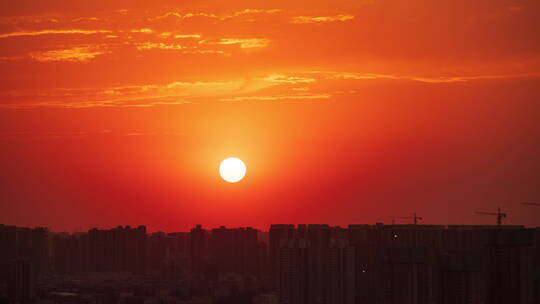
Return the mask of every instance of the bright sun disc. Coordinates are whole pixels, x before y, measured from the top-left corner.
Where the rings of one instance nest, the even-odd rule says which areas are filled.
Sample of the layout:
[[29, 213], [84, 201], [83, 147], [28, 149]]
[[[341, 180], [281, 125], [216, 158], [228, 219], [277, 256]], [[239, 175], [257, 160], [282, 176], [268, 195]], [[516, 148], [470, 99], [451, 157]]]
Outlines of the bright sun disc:
[[219, 169], [220, 176], [227, 182], [234, 183], [238, 182], [243, 179], [246, 173], [246, 167], [243, 161], [238, 158], [234, 157], [229, 157], [221, 162]]

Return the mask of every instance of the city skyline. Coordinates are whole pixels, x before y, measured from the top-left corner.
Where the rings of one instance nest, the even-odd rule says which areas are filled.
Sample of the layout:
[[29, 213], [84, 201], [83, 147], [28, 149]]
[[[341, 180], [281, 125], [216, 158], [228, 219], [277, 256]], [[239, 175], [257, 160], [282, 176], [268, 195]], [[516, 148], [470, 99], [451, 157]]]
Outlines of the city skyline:
[[0, 304], [540, 304], [540, 0], [149, 0], [6, 0], [0, 2]]
[[[414, 215], [404, 216], [406, 220], [401, 219], [397, 220], [389, 218], [386, 222], [361, 223], [361, 222], [345, 224], [311, 223], [274, 223], [264, 227], [253, 225], [219, 225], [213, 226], [196, 223], [184, 229], [179, 228], [175, 229], [167, 230], [155, 228], [154, 229], [150, 226], [143, 223], [129, 224], [123, 223], [99, 226], [95, 225], [91, 225], [87, 227], [78, 227], [72, 230], [55, 230], [48, 226], [37, 225], [35, 226], [25, 226], [33, 229], [40, 228], [44, 228], [53, 233], [66, 233], [70, 234], [85, 233], [93, 229], [112, 229], [120, 227], [129, 227], [133, 228], [140, 227], [145, 227], [149, 233], [188, 233], [193, 228], [199, 226], [209, 230], [223, 228], [233, 229], [244, 228], [250, 228], [265, 233], [269, 232], [270, 227], [274, 225], [292, 225], [295, 227], [305, 225], [326, 225], [333, 228], [342, 228], [346, 229], [350, 226], [363, 225], [373, 226], [378, 225], [402, 227], [412, 227], [416, 226], [423, 227], [452, 227], [457, 226], [468, 227], [487, 228], [491, 227], [494, 228], [499, 227], [496, 221], [496, 210], [488, 223], [451, 224], [433, 223], [426, 223], [419, 221], [416, 225], [413, 220]], [[533, 225], [529, 226], [515, 223], [503, 223], [501, 227], [521, 227], [534, 229], [540, 226]], [[10, 223], [0, 223], [1, 225], [12, 226], [22, 226]], [[399, 218], [403, 216], [395, 216]]]
[[[153, 230], [186, 230], [198, 223], [213, 228], [222, 225], [264, 228], [273, 223], [326, 223], [335, 224], [391, 222], [390, 216], [422, 215], [424, 224], [492, 224], [495, 218], [474, 212], [496, 212], [499, 206], [508, 216], [502, 220], [508, 224], [540, 226], [539, 209], [520, 202], [540, 202], [540, 131], [538, 120], [540, 106], [540, 3], [536, 0], [426, 1], [422, 0], [252, 1], [241, 0], [151, 1], [100, 0], [69, 5], [58, 0], [31, 1], [2, 1], [0, 16], [0, 222], [23, 226], [49, 226], [53, 231], [86, 229], [93, 225], [110, 228], [117, 224], [145, 224]], [[232, 157], [240, 159], [245, 167], [220, 169], [220, 163]]]
[[110, 229], [92, 229], [79, 234], [52, 233], [44, 229], [0, 225], [0, 263], [0, 290], [0, 299], [7, 299], [8, 303], [29, 302], [43, 299], [86, 303], [90, 299], [110, 303], [155, 300], [189, 303], [228, 304], [359, 304], [370, 303], [393, 304], [503, 304], [510, 303], [523, 304], [536, 303], [540, 297], [540, 286], [538, 277], [540, 228], [525, 228], [521, 226], [499, 226], [386, 225], [380, 223], [373, 225], [350, 225], [345, 228], [319, 224], [299, 225], [273, 224], [265, 236], [250, 227], [206, 229], [198, 224], [188, 232], [162, 233], [149, 233], [144, 226], [133, 227], [121, 226]]

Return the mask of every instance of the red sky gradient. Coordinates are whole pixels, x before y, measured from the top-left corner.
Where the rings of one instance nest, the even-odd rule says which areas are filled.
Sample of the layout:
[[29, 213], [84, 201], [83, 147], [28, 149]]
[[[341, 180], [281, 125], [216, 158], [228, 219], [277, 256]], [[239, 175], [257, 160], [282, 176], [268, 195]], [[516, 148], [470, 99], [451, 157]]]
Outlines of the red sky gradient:
[[[95, 1], [25, 0], [0, 3], [0, 223], [27, 226], [46, 226], [56, 230], [83, 230], [92, 226], [107, 227], [123, 224], [146, 224], [150, 230], [183, 231], [196, 224], [238, 226], [249, 225], [266, 229], [270, 223], [325, 223], [334, 224], [390, 222], [390, 216], [419, 213], [427, 224], [495, 224], [495, 218], [475, 215], [473, 211], [494, 211], [500, 205], [509, 215], [505, 223], [540, 226], [540, 208], [519, 205], [523, 201], [540, 202], [540, 2], [536, 0], [466, 0], [444, 1], [418, 0], [250, 1], [164, 1]], [[248, 168], [245, 180], [231, 185], [219, 179], [218, 163], [231, 155], [243, 159]]]

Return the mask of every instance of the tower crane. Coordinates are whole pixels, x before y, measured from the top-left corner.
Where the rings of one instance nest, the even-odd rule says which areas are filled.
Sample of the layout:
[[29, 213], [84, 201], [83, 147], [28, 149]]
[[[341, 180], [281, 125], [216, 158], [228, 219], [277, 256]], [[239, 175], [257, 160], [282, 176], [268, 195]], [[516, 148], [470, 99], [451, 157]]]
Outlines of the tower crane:
[[413, 219], [414, 226], [415, 225], [417, 225], [418, 220], [423, 220], [423, 218], [419, 216], [418, 217], [416, 213], [414, 213], [413, 216], [393, 216], [390, 218], [395, 219]]
[[[394, 229], [395, 218], [396, 219], [412, 219], [414, 224], [414, 246], [416, 246], [418, 242], [417, 229], [417, 224], [419, 220], [423, 220], [423, 218], [419, 216], [415, 213], [414, 212], [412, 216], [392, 216], [392, 229]], [[399, 235], [393, 232], [393, 237], [395, 238], [399, 237], [397, 236]]]
[[501, 208], [499, 206], [497, 212], [486, 212], [478, 211], [474, 213], [482, 215], [487, 215], [496, 216], [497, 221], [497, 225], [500, 226], [502, 225], [502, 218], [506, 218], [507, 216], [507, 214], [501, 212]]

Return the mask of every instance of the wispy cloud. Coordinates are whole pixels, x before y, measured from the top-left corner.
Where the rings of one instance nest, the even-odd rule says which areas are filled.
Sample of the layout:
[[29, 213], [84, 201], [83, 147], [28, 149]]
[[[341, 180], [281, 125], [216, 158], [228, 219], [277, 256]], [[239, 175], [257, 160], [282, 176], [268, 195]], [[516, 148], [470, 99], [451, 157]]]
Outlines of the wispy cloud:
[[228, 15], [221, 16], [220, 20], [224, 20], [242, 16], [258, 14], [274, 14], [283, 12], [283, 10], [281, 9], [243, 9], [245, 10], [238, 11]]
[[200, 34], [178, 34], [173, 36], [178, 39], [184, 39], [188, 38], [199, 39], [202, 37]]
[[97, 56], [108, 53], [107, 51], [99, 49], [95, 47], [73, 47], [73, 48], [58, 50], [54, 50], [39, 52], [34, 52], [30, 53], [30, 57], [34, 60], [41, 62], [59, 61], [78, 62], [87, 62]]
[[152, 17], [148, 18], [148, 21], [153, 21], [165, 19], [170, 18], [186, 19], [196, 17], [219, 18], [218, 17], [218, 16], [214, 14], [201, 12], [195, 13], [184, 13], [184, 14], [177, 12], [168, 12], [164, 14], [154, 17]]
[[324, 99], [328, 99], [333, 96], [329, 94], [298, 94], [296, 95], [272, 95], [250, 96], [240, 96], [228, 98], [222, 98], [221, 101], [231, 101], [235, 102], [244, 101], [268, 101], [291, 100], [305, 100]]
[[187, 47], [177, 44], [168, 44], [162, 43], [146, 42], [138, 45], [137, 48], [139, 50], [164, 49], [162, 50], [181, 50], [186, 48]]
[[430, 83], [443, 83], [460, 82], [476, 80], [489, 79], [523, 78], [540, 76], [540, 73], [518, 74], [485, 75], [463, 76], [436, 76], [430, 77], [424, 76], [402, 75], [381, 74], [371, 73], [362, 73], [340, 72], [314, 71], [310, 73], [322, 74], [325, 79], [357, 80], [383, 79], [416, 81]]
[[225, 20], [248, 15], [263, 14], [272, 14], [279, 13], [283, 11], [282, 9], [248, 9], [250, 8], [234, 12], [230, 14], [224, 14], [220, 15], [212, 13], [202, 12], [191, 12], [183, 13], [171, 11], [159, 16], [148, 18], [149, 21], [153, 21], [165, 19], [169, 18], [186, 19], [197, 17], [202, 17], [215, 19], [220, 20]]
[[152, 29], [148, 28], [142, 28], [138, 29], [132, 29], [131, 32], [134, 33], [138, 33], [151, 34], [155, 32]]
[[61, 34], [79, 34], [86, 35], [106, 33], [113, 33], [109, 30], [94, 30], [72, 29], [58, 30], [46, 29], [48, 30], [30, 31], [20, 31], [0, 34], [0, 38], [18, 37], [27, 36], [38, 36], [42, 35]]
[[231, 54], [221, 50], [203, 50], [193, 49], [191, 50], [185, 50], [184, 49], [183, 54], [199, 54], [203, 55], [208, 54], [214, 54], [226, 56], [230, 56]]
[[105, 19], [94, 17], [79, 17], [81, 18], [77, 18], [70, 20], [73, 22], [90, 21], [102, 21]]
[[[0, 92], [1, 108], [65, 107], [70, 108], [105, 107], [149, 107], [161, 105], [174, 105], [217, 100], [227, 102], [260, 101], [315, 100], [330, 100], [339, 95], [357, 93], [356, 81], [384, 80], [389, 81], [414, 81], [433, 84], [440, 83], [451, 83], [469, 81], [529, 77], [540, 77], [540, 74], [475, 75], [455, 76], [424, 76], [314, 70], [291, 73], [277, 73], [246, 78], [226, 79], [219, 81], [175, 81], [158, 84], [154, 83], [92, 88], [71, 88], [15, 90]], [[64, 50], [49, 51], [33, 59], [44, 61], [62, 60], [67, 61], [85, 61], [101, 54], [105, 50], [80, 47]], [[185, 50], [180, 48], [179, 52], [215, 52], [211, 50]], [[150, 48], [171, 48], [165, 45], [149, 45]]]
[[28, 58], [25, 56], [0, 56], [0, 62], [7, 62], [20, 60]]
[[[149, 107], [159, 105], [186, 104], [199, 100], [213, 99], [222, 96], [235, 96], [249, 94], [275, 85], [258, 78], [252, 79], [242, 79], [226, 81], [176, 81], [165, 84], [151, 84], [98, 88], [87, 88], [77, 89], [63, 88], [44, 90], [20, 90], [3, 92], [3, 102], [0, 107], [1, 108], [61, 107], [74, 108], [103, 107]], [[36, 102], [25, 102], [28, 100], [40, 100]]]
[[1, 17], [0, 20], [0, 24], [6, 24], [19, 26], [25, 24], [44, 24], [48, 23], [52, 24], [59, 23], [59, 19], [54, 17], [32, 16], [17, 16], [13, 17]]
[[293, 17], [290, 21], [291, 23], [300, 24], [321, 23], [325, 22], [346, 21], [352, 20], [356, 17], [354, 15], [350, 15], [342, 14], [341, 15], [329, 16], [299, 16]]
[[283, 10], [281, 9], [248, 9], [250, 8], [235, 12], [232, 14], [227, 16], [239, 16], [249, 14], [273, 14], [283, 12]]
[[190, 55], [208, 55], [210, 54], [226, 56], [231, 56], [231, 53], [222, 50], [210, 49], [198, 49], [198, 46], [193, 46], [177, 44], [172, 43], [154, 42], [144, 42], [142, 43], [136, 43], [135, 45], [136, 49], [140, 51], [159, 50], [163, 50], [176, 51], [181, 54]]
[[307, 77], [293, 76], [281, 74], [273, 74], [264, 78], [267, 81], [274, 83], [280, 83], [293, 84], [304, 83], [302, 84], [312, 83], [316, 81], [314, 78]]
[[270, 42], [270, 39], [254, 38], [243, 39], [239, 38], [220, 38], [222, 39], [211, 41], [213, 40], [203, 40], [199, 42], [200, 44], [227, 45], [239, 45], [243, 49], [264, 48], [268, 46]]

